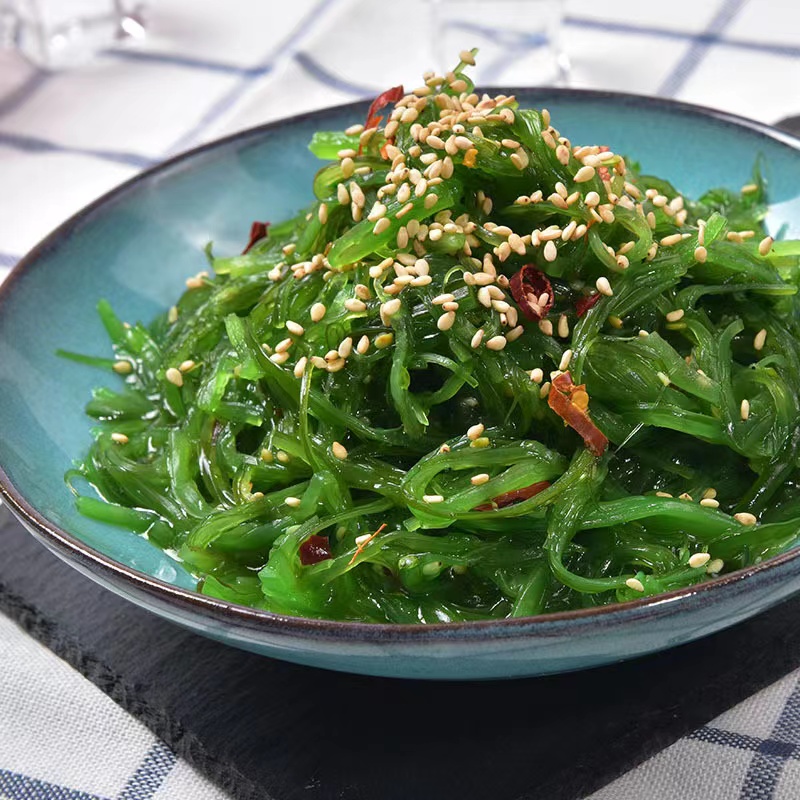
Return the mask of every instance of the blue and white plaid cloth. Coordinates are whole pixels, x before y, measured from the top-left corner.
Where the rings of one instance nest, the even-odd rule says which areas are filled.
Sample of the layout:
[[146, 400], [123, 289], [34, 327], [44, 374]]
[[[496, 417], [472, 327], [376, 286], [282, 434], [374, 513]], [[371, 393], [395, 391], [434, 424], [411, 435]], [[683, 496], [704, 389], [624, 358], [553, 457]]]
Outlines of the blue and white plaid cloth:
[[[151, 0], [150, 35], [143, 48], [105, 52], [82, 68], [58, 74], [39, 72], [10, 52], [0, 55], [0, 281], [27, 249], [76, 210], [136, 172], [197, 143], [275, 118], [372, 95], [433, 65], [426, 19], [432, 3], [421, 0], [387, 3], [364, 0], [295, 0], [288, 2]], [[800, 6], [783, 0], [672, 0], [668, 3], [566, 1], [562, 46], [572, 65], [570, 85], [661, 95], [724, 109], [767, 122], [800, 112], [800, 48]], [[0, 615], [0, 799], [5, 800], [184, 800], [224, 800], [226, 796], [186, 765], [141, 725], [80, 675]], [[797, 800], [800, 796], [800, 671], [788, 676], [683, 739], [592, 796], [591, 800]], [[521, 25], [504, 31], [492, 27], [492, 0], [483, 0], [479, 24], [462, 18], [459, 28], [481, 46], [485, 81], [514, 85], [536, 80], [535, 59], [541, 57], [541, 38]], [[538, 0], [515, 0], [519, 10], [531, 10]], [[465, 9], [470, 1], [440, 4]]]

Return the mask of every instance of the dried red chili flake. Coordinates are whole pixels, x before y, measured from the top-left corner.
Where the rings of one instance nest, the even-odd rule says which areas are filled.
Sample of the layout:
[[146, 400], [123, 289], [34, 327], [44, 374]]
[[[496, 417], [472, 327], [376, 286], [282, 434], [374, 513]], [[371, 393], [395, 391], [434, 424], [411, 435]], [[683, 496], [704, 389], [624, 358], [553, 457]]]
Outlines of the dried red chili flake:
[[300, 562], [305, 566], [313, 565], [325, 560], [332, 558], [328, 537], [313, 534], [301, 544], [299, 550]]
[[534, 322], [545, 318], [551, 309], [554, 301], [552, 286], [544, 272], [529, 264], [524, 266], [510, 279], [509, 286], [513, 297], [526, 317]]
[[547, 489], [551, 484], [547, 481], [541, 481], [522, 488], [504, 493], [494, 498], [490, 502], [482, 504], [472, 509], [476, 511], [489, 511], [508, 506], [528, 499]]
[[268, 235], [269, 222], [260, 222], [256, 221], [252, 223], [248, 243], [242, 252], [242, 254], [246, 254], [256, 243]]
[[577, 317], [580, 318], [593, 307], [600, 300], [601, 296], [598, 292], [587, 296], [583, 296], [577, 300], [575, 304], [576, 306]]
[[608, 439], [596, 426], [589, 417], [588, 410], [589, 397], [584, 385], [575, 385], [569, 372], [564, 372], [554, 378], [548, 396], [548, 403], [551, 409], [558, 415], [583, 438], [588, 449], [596, 456], [601, 456], [605, 451], [608, 445]]
[[373, 128], [378, 126], [384, 117], [376, 113], [391, 103], [395, 103], [401, 99], [405, 93], [402, 85], [398, 85], [383, 92], [374, 99], [368, 111], [365, 124], [365, 129]]

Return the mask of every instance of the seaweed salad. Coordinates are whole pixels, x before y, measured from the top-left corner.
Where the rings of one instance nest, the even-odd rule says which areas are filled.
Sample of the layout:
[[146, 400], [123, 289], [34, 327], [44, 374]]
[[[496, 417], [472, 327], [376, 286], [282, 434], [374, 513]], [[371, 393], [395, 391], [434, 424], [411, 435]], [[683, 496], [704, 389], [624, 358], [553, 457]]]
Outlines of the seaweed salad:
[[81, 513], [135, 531], [185, 563], [206, 595], [282, 614], [366, 622], [429, 623], [526, 616], [626, 601], [697, 584], [769, 557], [795, 544], [800, 536], [800, 330], [797, 295], [800, 242], [772, 240], [765, 228], [766, 184], [759, 170], [742, 190], [714, 189], [694, 201], [602, 143], [575, 144], [556, 128], [547, 110], [522, 109], [513, 96], [479, 94], [467, 74], [476, 51], [464, 51], [452, 73], [425, 73], [423, 85], [408, 93], [396, 86], [375, 99], [363, 125], [314, 135], [309, 149], [324, 162], [313, 181], [313, 202], [292, 219], [255, 224], [242, 254], [209, 256], [211, 269], [188, 278], [180, 300], [150, 325], [122, 323], [105, 301], [98, 308], [114, 349], [114, 359], [80, 359], [118, 373], [119, 387], [97, 389], [87, 411], [97, 424], [89, 453], [67, 475], [70, 486], [80, 475], [94, 490], [75, 495]]

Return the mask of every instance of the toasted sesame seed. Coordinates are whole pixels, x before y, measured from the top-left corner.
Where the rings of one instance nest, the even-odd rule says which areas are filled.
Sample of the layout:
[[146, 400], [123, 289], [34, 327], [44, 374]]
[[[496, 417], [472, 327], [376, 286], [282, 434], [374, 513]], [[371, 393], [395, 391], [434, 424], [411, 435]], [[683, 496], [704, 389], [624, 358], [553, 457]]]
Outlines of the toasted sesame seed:
[[297, 497], [290, 496], [285, 498], [284, 503], [288, 506], [292, 508], [298, 507], [301, 503], [301, 499]]
[[716, 489], [710, 487], [703, 492], [703, 499], [711, 499], [716, 498], [717, 494]]
[[603, 276], [597, 279], [596, 284], [595, 283], [598, 292], [606, 296], [613, 296], [613, 290], [611, 286], [607, 277]]
[[354, 124], [345, 129], [345, 134], [349, 136], [355, 136], [361, 134], [364, 130], [364, 126], [361, 124]]
[[666, 498], [671, 498], [674, 496], [671, 494], [666, 492], [660, 491], [658, 491], [655, 493], [657, 497]]
[[609, 315], [608, 320], [609, 324], [616, 329], [621, 329], [623, 326], [623, 320], [617, 316], [613, 315]]
[[683, 493], [678, 496], [680, 500], [691, 502], [693, 501], [693, 499], [692, 495], [686, 492]]
[[750, 404], [748, 399], [742, 399], [740, 406], [740, 415], [742, 420], [745, 421], [749, 418], [750, 412]]
[[318, 302], [312, 305], [310, 311], [310, 317], [313, 322], [319, 322], [325, 315], [327, 310], [325, 304]]
[[391, 221], [387, 217], [383, 217], [378, 219], [373, 228], [373, 235], [379, 235], [385, 232], [391, 225]]
[[530, 373], [530, 377], [532, 382], [539, 384], [543, 381], [543, 370], [540, 368], [534, 368]]
[[473, 54], [470, 50], [462, 50], [459, 54], [459, 60], [465, 64], [473, 66], [475, 65], [475, 60]]
[[478, 473], [480, 474], [473, 475], [470, 480], [473, 485], [477, 486], [482, 485], [486, 483], [491, 479], [488, 473]]
[[292, 345], [293, 341], [290, 337], [280, 341], [275, 347], [275, 353], [282, 353], [288, 351]]
[[740, 523], [748, 526], [755, 525], [758, 519], [752, 513], [746, 512], [740, 512], [735, 514], [734, 513], [734, 518]]
[[700, 500], [700, 505], [705, 507], [714, 508], [718, 508], [720, 504], [715, 498], [705, 497]]
[[662, 238], [659, 243], [663, 246], [670, 246], [674, 245], [678, 243], [682, 240], [682, 236], [679, 232]]
[[349, 298], [344, 302], [344, 306], [346, 310], [352, 313], [360, 313], [366, 310], [366, 304], [361, 300], [357, 298]]
[[311, 362], [314, 367], [318, 369], [327, 369], [327, 363], [325, 359], [319, 356], [311, 356]]
[[510, 157], [512, 164], [519, 170], [523, 170], [529, 165], [529, 158], [527, 154], [524, 150], [521, 149], [514, 152]]
[[295, 365], [293, 372], [294, 376], [298, 378], [302, 377], [302, 376], [305, 371], [308, 362], [306, 356], [302, 356]]
[[696, 553], [691, 556], [688, 563], [691, 568], [698, 568], [705, 567], [711, 559], [710, 553], [700, 552], [702, 553]]
[[491, 350], [495, 351], [499, 351], [505, 348], [507, 343], [507, 339], [502, 335], [498, 335], [490, 338], [486, 343], [486, 347]]
[[180, 372], [185, 372], [189, 371], [196, 366], [195, 360], [187, 359], [182, 362], [179, 366]]
[[543, 319], [538, 322], [538, 326], [541, 332], [546, 335], [551, 337], [553, 334], [553, 326], [551, 321], [547, 319]]
[[596, 171], [594, 167], [586, 164], [577, 171], [574, 177], [574, 181], [577, 183], [582, 183], [591, 180], [595, 177]]
[[548, 396], [551, 386], [550, 380], [542, 384], [539, 393], [540, 398], [544, 399]]
[[348, 451], [340, 442], [334, 441], [331, 447], [332, 452], [335, 457], [340, 460], [346, 460], [348, 456]]
[[638, 592], [644, 592], [644, 586], [640, 580], [636, 578], [630, 578], [625, 581], [626, 586], [631, 589]]
[[165, 375], [166, 379], [171, 383], [179, 387], [183, 386], [183, 376], [179, 369], [171, 367], [166, 370]]
[[485, 431], [485, 427], [483, 423], [478, 423], [471, 426], [467, 431], [467, 437], [471, 442], [481, 437]]
[[383, 349], [389, 346], [393, 343], [394, 339], [394, 335], [389, 332], [376, 336], [374, 341], [375, 347], [379, 349]]
[[666, 320], [669, 322], [676, 322], [683, 318], [685, 314], [685, 309], [676, 309], [671, 311], [666, 314]]
[[408, 202], [399, 210], [395, 214], [395, 218], [399, 219], [409, 213], [414, 208], [414, 204], [412, 202]]
[[123, 360], [119, 360], [114, 363], [112, 369], [117, 373], [123, 375], [130, 374], [133, 370], [133, 366], [129, 361]]
[[321, 224], [326, 224], [328, 219], [328, 209], [326, 203], [321, 203], [318, 210], [318, 218]]
[[281, 365], [287, 361], [289, 357], [289, 353], [287, 351], [274, 353], [269, 357], [272, 362], [276, 364]]
[[[524, 332], [524, 326], [519, 325], [508, 331], [505, 335], [508, 342], [512, 342], [517, 340]], [[511, 308], [509, 313], [515, 309]]]
[[444, 497], [441, 495], [423, 495], [423, 501], [427, 503], [432, 504], [440, 503], [444, 501]]
[[741, 187], [741, 194], [747, 194], [755, 192], [759, 189], [758, 185], [754, 183], [750, 183]]
[[758, 246], [758, 251], [760, 255], [765, 256], [769, 253], [774, 243], [774, 239], [770, 236], [766, 236], [765, 238], [761, 240]]
[[341, 160], [340, 167], [343, 177], [346, 179], [352, 176], [355, 170], [355, 163], [351, 157], [346, 157]]
[[756, 351], [761, 351], [765, 344], [767, 336], [767, 330], [762, 328], [758, 332], [754, 338], [753, 346]]
[[129, 438], [126, 434], [119, 432], [114, 432], [109, 436], [115, 443], [122, 444], [126, 444], [129, 442]]
[[562, 338], [568, 338], [570, 331], [568, 319], [566, 314], [561, 314], [559, 317], [557, 329], [558, 336]]
[[568, 349], [564, 351], [564, 352], [559, 363], [559, 370], [564, 371], [568, 369], [573, 353], [572, 349]]
[[724, 564], [723, 559], [714, 559], [707, 564], [706, 573], [710, 575], [715, 575], [722, 571]]
[[696, 247], [694, 251], [694, 257], [697, 262], [701, 263], [705, 263], [707, 259], [707, 251], [705, 247], [701, 245]]
[[288, 453], [282, 450], [277, 450], [276, 457], [279, 462], [283, 464], [287, 464], [291, 459]]

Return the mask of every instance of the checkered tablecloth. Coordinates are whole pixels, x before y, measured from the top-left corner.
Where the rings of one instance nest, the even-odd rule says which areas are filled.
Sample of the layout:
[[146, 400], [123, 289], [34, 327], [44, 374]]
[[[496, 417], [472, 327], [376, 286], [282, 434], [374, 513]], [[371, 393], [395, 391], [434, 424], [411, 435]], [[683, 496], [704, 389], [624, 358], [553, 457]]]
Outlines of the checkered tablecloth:
[[[109, 50], [81, 68], [57, 74], [41, 72], [11, 53], [0, 52], [0, 281], [30, 247], [73, 212], [138, 171], [197, 143], [275, 118], [372, 95], [431, 67], [430, 36], [424, 23], [430, 4], [419, 0], [389, 3], [366, 0], [294, 0], [290, 3], [243, 0], [151, 0], [150, 34], [143, 47]], [[562, 33], [564, 50], [571, 62], [570, 85], [660, 95], [713, 106], [770, 123], [800, 111], [800, 6], [781, 0], [672, 0], [668, 3], [566, 1]], [[0, 798], [18, 800], [38, 798], [142, 800], [146, 798], [220, 800], [225, 796], [172, 754], [168, 748], [79, 674], [0, 615]], [[680, 741], [592, 796], [592, 800], [770, 800], [800, 798], [800, 672], [790, 675]], [[536, 82], [524, 64], [539, 43], [523, 30], [492, 30], [491, 0], [484, 0], [484, 23], [472, 31], [502, 55], [491, 63], [492, 83]], [[536, 4], [517, 0], [520, 10]]]

